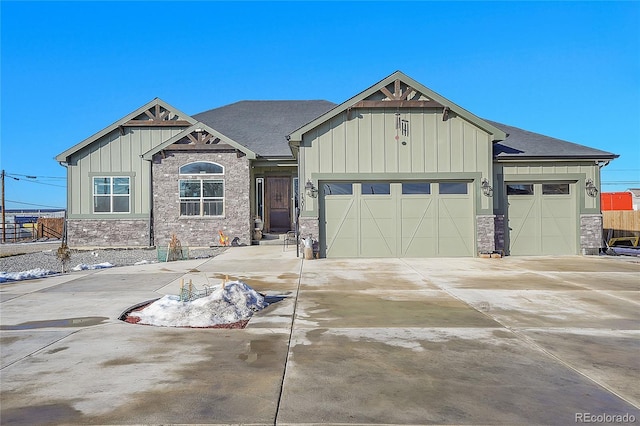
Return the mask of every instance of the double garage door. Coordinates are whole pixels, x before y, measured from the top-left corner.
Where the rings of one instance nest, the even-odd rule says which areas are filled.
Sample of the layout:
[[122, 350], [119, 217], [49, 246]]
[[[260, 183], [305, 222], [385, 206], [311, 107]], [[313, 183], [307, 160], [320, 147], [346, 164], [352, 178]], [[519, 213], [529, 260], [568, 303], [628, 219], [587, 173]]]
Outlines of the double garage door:
[[474, 205], [469, 182], [383, 182], [320, 182], [321, 250], [327, 257], [424, 257], [447, 256], [473, 256], [475, 251]]
[[508, 212], [508, 237], [509, 255], [568, 255], [577, 254], [578, 250], [577, 231], [577, 204], [575, 190], [575, 183], [510, 183], [506, 185], [507, 190]]

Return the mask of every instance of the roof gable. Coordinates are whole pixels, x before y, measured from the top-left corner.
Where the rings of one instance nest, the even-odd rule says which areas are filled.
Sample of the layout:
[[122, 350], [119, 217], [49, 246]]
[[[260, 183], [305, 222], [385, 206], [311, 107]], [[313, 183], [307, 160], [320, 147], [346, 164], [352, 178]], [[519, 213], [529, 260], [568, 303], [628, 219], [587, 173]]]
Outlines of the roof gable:
[[108, 134], [119, 128], [122, 130], [125, 127], [173, 127], [188, 126], [197, 122], [193, 118], [158, 98], [156, 98], [103, 129], [97, 133], [59, 154], [55, 158], [57, 161], [66, 162], [70, 156]]
[[445, 98], [399, 71], [397, 71], [389, 76], [310, 122], [292, 132], [289, 136], [292, 142], [301, 142], [303, 134], [343, 112], [353, 108], [366, 107], [437, 107], [442, 108], [446, 111], [450, 111], [472, 123], [493, 135], [493, 141], [502, 140], [507, 137], [504, 132], [491, 124]]
[[163, 150], [168, 150], [191, 146], [197, 149], [219, 149], [225, 147], [235, 149], [245, 154], [250, 159], [256, 159], [256, 154], [244, 146], [207, 125], [201, 122], [197, 122], [183, 131], [143, 154], [142, 158], [146, 160], [151, 160], [153, 155]]

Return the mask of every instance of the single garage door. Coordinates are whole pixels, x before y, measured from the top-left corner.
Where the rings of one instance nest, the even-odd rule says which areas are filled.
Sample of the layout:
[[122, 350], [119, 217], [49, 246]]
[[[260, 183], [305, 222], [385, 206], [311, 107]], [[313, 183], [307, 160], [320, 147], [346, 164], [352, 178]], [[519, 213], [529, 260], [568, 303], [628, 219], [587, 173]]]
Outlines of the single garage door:
[[507, 183], [509, 254], [514, 255], [572, 255], [578, 253], [577, 244], [577, 204], [575, 190], [575, 183], [516, 183]]
[[475, 251], [473, 199], [470, 194], [468, 182], [377, 182], [322, 182], [321, 187], [320, 209], [321, 213], [321, 251], [328, 257], [424, 257], [447, 256], [473, 256]]

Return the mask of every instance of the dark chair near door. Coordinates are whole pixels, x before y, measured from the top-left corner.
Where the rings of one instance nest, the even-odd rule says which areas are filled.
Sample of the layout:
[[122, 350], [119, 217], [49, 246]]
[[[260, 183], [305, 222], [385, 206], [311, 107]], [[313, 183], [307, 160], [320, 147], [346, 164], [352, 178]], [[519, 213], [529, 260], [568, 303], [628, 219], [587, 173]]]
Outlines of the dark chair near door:
[[296, 238], [295, 231], [287, 231], [285, 235], [283, 245], [283, 251], [286, 251], [290, 244], [296, 245]]

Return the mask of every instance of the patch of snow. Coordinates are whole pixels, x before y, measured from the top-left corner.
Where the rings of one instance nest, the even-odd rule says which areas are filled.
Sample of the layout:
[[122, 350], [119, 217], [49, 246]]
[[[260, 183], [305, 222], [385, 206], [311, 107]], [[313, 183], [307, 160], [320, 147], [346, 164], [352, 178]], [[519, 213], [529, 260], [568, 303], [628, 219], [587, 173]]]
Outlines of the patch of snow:
[[217, 289], [209, 295], [190, 301], [181, 301], [178, 295], [166, 295], [140, 311], [130, 313], [131, 316], [140, 318], [139, 324], [173, 327], [207, 327], [222, 324], [229, 324], [248, 319], [256, 312], [264, 308], [268, 305], [262, 296], [242, 281], [230, 281], [223, 287]]
[[42, 278], [52, 274], [55, 274], [56, 272], [50, 270], [46, 270], [41, 268], [37, 268], [31, 270], [19, 272], [11, 273], [4, 272], [0, 272], [0, 283], [10, 281], [18, 281], [30, 279]]
[[134, 265], [143, 265], [147, 264], [156, 263], [156, 261], [140, 260], [142, 261], [135, 262]]
[[86, 264], [80, 264], [73, 268], [71, 269], [74, 271], [91, 270], [109, 268], [113, 267], [114, 265], [108, 262], [103, 262], [105, 263], [93, 264], [92, 265]]

